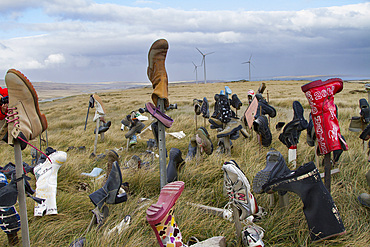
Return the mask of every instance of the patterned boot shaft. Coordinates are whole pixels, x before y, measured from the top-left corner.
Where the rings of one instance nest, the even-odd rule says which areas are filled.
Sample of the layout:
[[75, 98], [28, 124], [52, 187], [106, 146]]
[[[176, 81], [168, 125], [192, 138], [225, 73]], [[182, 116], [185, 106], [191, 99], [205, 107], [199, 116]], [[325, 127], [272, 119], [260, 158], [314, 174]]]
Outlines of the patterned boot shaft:
[[173, 215], [174, 211], [173, 208], [172, 208], [160, 223], [156, 224], [153, 228], [157, 233], [159, 238], [164, 246], [169, 247], [174, 247], [187, 246], [183, 244], [182, 239], [181, 233], [175, 221], [175, 219]]

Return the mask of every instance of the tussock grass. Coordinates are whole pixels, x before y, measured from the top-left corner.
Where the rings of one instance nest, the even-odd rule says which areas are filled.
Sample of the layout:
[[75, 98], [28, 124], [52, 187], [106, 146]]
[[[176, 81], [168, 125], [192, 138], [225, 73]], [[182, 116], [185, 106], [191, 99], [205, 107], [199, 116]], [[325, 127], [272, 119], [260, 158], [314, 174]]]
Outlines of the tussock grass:
[[[96, 160], [88, 158], [93, 149], [95, 134], [93, 134], [96, 124], [92, 121], [94, 109], [90, 110], [86, 132], [84, 126], [89, 95], [85, 94], [40, 104], [41, 111], [46, 114], [49, 126], [47, 131], [49, 146], [65, 151], [71, 146], [86, 146], [86, 152], [80, 152], [75, 149], [68, 152], [68, 160], [58, 171], [58, 187], [57, 202], [59, 215], [34, 218], [33, 214], [34, 202], [27, 198], [30, 239], [32, 246], [68, 246], [70, 242], [83, 234], [91, 220], [93, 205], [90, 201], [88, 195], [102, 186], [101, 182], [81, 175], [80, 172], [89, 172], [95, 167], [106, 168], [106, 159]], [[361, 84], [345, 83], [343, 91], [335, 96], [335, 102], [339, 108], [339, 117], [342, 135], [347, 139], [350, 150], [342, 154], [340, 161], [336, 166], [341, 172], [332, 176], [332, 194], [347, 230], [347, 234], [318, 244], [311, 244], [306, 221], [302, 210], [303, 204], [297, 195], [289, 193], [289, 209], [280, 209], [277, 204], [270, 208], [269, 196], [265, 194], [254, 194], [260, 206], [264, 207], [268, 213], [267, 217], [258, 224], [266, 230], [263, 240], [266, 246], [367, 246], [370, 242], [369, 210], [359, 205], [356, 198], [360, 193], [369, 192], [364, 175], [370, 168], [359, 134], [348, 131], [350, 117], [359, 115], [358, 99], [368, 97]], [[258, 147], [255, 132], [252, 139], [246, 139], [242, 136], [234, 141], [231, 158], [221, 155], [203, 156], [203, 161], [198, 164], [194, 160], [185, 164], [179, 174], [179, 179], [185, 182], [185, 189], [177, 203], [175, 212], [176, 220], [180, 228], [185, 242], [193, 235], [202, 240], [219, 235], [225, 236], [229, 246], [236, 246], [234, 224], [216, 216], [206, 214], [186, 202], [192, 202], [222, 208], [229, 201], [223, 192], [223, 173], [221, 169], [223, 163], [231, 159], [235, 159], [251, 183], [256, 173], [265, 167], [266, 154], [270, 149]], [[108, 205], [110, 214], [105, 224], [97, 232], [95, 225], [87, 235], [87, 246], [158, 246], [152, 228], [147, 224], [145, 212], [150, 203], [138, 210], [138, 200], [143, 197], [151, 199], [151, 204], [157, 201], [160, 190], [160, 182], [158, 158], [154, 158], [154, 164], [139, 170], [131, 168], [124, 169], [125, 164], [134, 154], [142, 157], [146, 149], [146, 141], [154, 135], [148, 130], [142, 134], [134, 149], [125, 150], [119, 153], [121, 164], [123, 181], [129, 182], [132, 193], [127, 202], [117, 205]], [[178, 109], [167, 112], [175, 121], [173, 125], [167, 132], [185, 131], [186, 137], [179, 140], [167, 134], [166, 145], [168, 151], [173, 147], [179, 148], [185, 158], [191, 136], [195, 131], [195, 121], [192, 100], [207, 97], [213, 114], [214, 94], [219, 93], [227, 84], [243, 103], [242, 109], [237, 112], [239, 116], [245, 112], [248, 89], [256, 90], [262, 82], [233, 82], [212, 84], [185, 84], [169, 85], [169, 102], [178, 104]], [[121, 91], [99, 93], [107, 111], [106, 120], [113, 121], [109, 131], [105, 133], [104, 142], [99, 138], [97, 152], [101, 154], [112, 148], [126, 147], [126, 140], [120, 128], [122, 119], [133, 110], [143, 107], [145, 103], [151, 101], [151, 87]], [[277, 110], [277, 116], [270, 119], [270, 127], [273, 137], [272, 147], [279, 150], [287, 160], [288, 150], [278, 139], [280, 132], [276, 132], [275, 125], [280, 121], [288, 123], [293, 117], [292, 102], [297, 99], [304, 106], [306, 119], [311, 109], [300, 87], [309, 81], [266, 81], [266, 90], [264, 95]], [[314, 149], [306, 144], [306, 131], [301, 134], [297, 152], [297, 161], [299, 165], [315, 159]], [[107, 235], [107, 231], [120, 223], [126, 214], [132, 214], [131, 226], [120, 234]], [[3, 165], [14, 161], [13, 149], [6, 145], [0, 145], [1, 154], [0, 161]], [[207, 129], [210, 134], [215, 150], [217, 146], [216, 131], [211, 129], [207, 122]], [[30, 147], [22, 152], [24, 162], [31, 163]], [[5, 234], [0, 234], [0, 246], [6, 246], [7, 240]], [[198, 128], [204, 124], [203, 117], [197, 116]], [[81, 190], [81, 183], [87, 184], [87, 190]], [[35, 180], [32, 175], [31, 185], [35, 188]], [[39, 146], [39, 140], [33, 140], [32, 144]], [[145, 123], [149, 125], [152, 120], [149, 114], [145, 114], [151, 119]], [[318, 167], [323, 173], [323, 166]], [[279, 196], [274, 195], [277, 202]]]

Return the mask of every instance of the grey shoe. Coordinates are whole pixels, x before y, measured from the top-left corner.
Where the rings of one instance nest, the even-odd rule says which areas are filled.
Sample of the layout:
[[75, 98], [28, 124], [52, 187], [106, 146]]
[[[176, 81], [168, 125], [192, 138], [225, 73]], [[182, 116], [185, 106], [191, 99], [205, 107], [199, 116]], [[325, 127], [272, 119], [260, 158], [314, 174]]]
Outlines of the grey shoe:
[[370, 208], [370, 195], [366, 193], [363, 193], [359, 195], [358, 198], [359, 202], [364, 206]]
[[130, 138], [137, 133], [141, 133], [141, 131], [145, 126], [145, 124], [144, 124], [138, 120], [135, 121], [133, 126], [131, 126], [131, 128], [125, 135], [126, 139], [129, 139]]

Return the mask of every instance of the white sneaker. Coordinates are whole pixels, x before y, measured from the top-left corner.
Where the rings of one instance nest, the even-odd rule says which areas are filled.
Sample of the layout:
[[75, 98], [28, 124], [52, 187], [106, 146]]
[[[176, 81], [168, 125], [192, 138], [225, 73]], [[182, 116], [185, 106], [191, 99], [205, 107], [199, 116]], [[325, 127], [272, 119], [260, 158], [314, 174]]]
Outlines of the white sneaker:
[[233, 202], [236, 207], [241, 211], [240, 220], [243, 220], [250, 215], [258, 212], [258, 206], [256, 201], [253, 195], [250, 191], [250, 185], [248, 180], [244, 174], [239, 168], [235, 161], [231, 160], [230, 162], [225, 162], [222, 168], [224, 172], [224, 185], [226, 189], [230, 201]]
[[262, 239], [264, 235], [264, 229], [254, 224], [253, 225], [249, 225], [245, 227], [242, 233], [243, 242], [247, 244], [247, 246], [252, 247], [264, 247], [264, 243], [263, 243]]

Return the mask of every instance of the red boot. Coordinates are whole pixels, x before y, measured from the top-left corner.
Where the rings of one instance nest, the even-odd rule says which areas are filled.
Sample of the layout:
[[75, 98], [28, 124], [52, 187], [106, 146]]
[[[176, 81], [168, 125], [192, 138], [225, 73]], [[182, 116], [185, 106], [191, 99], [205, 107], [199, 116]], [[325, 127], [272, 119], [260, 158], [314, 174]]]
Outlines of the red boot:
[[337, 111], [334, 102], [334, 94], [339, 93], [343, 88], [343, 83], [341, 79], [337, 78], [333, 78], [325, 81], [317, 80], [304, 85], [301, 88], [305, 94], [310, 104], [312, 116], [319, 148], [319, 154], [323, 155], [335, 150], [348, 150], [348, 146], [341, 135], [337, 115]]

